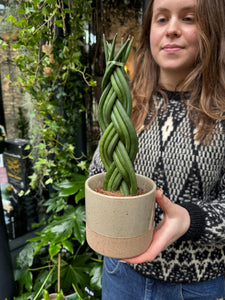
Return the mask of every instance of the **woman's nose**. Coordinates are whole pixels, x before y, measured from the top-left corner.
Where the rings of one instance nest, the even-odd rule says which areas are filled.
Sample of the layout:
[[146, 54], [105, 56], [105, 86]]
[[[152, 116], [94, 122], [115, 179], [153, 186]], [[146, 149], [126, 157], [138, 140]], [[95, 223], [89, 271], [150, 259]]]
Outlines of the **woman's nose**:
[[169, 22], [168, 21], [167, 32], [167, 36], [171, 37], [176, 36], [174, 37], [180, 36], [181, 32], [181, 31], [179, 22], [180, 21], [175, 18], [171, 18]]

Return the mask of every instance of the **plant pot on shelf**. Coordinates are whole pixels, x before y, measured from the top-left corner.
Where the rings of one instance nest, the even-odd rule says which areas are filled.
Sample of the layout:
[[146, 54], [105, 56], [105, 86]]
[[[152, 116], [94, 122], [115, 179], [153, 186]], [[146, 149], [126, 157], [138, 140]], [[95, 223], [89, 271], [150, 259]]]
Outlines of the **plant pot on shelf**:
[[101, 173], [88, 178], [85, 184], [86, 227], [87, 242], [92, 249], [102, 255], [117, 258], [127, 258], [136, 256], [146, 251], [151, 242], [153, 233], [155, 209], [155, 196], [156, 184], [150, 179], [141, 175], [136, 175], [137, 179], [138, 188], [143, 190], [143, 194], [135, 196], [128, 196], [114, 197], [97, 192], [96, 193], [96, 188], [102, 188], [104, 179], [105, 173]]

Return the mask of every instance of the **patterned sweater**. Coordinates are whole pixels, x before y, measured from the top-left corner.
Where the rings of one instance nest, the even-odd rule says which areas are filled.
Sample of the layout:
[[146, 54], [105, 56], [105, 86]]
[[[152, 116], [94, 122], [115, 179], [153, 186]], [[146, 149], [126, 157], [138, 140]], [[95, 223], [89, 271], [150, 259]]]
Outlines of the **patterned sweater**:
[[[191, 224], [187, 233], [158, 255], [154, 261], [130, 266], [135, 270], [145, 276], [169, 282], [195, 282], [213, 279], [225, 272], [225, 150], [225, 134], [221, 132], [225, 126], [224, 122], [217, 122], [216, 126], [219, 130], [214, 133], [210, 145], [204, 146], [193, 139], [194, 127], [188, 116], [187, 109], [178, 92], [167, 92], [169, 101], [166, 111], [160, 114], [151, 127], [138, 134], [139, 148], [134, 165], [136, 173], [150, 177], [156, 182], [157, 188], [161, 188], [166, 196], [172, 201], [186, 208], [189, 212], [191, 219]], [[90, 166], [90, 175], [105, 171], [104, 170], [97, 148]], [[163, 215], [162, 211], [157, 205], [155, 220], [156, 225], [162, 219]], [[164, 102], [158, 95], [155, 99], [156, 106], [160, 109]], [[146, 120], [147, 122], [151, 116], [149, 115]]]

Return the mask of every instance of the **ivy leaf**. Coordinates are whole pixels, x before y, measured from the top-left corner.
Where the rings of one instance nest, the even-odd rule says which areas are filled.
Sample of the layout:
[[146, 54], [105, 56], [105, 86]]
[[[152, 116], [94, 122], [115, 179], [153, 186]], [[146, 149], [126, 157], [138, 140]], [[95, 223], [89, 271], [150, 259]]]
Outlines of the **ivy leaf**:
[[46, 3], [49, 4], [53, 5], [57, 4], [56, 0], [47, 0]]
[[36, 165], [46, 165], [47, 161], [47, 159], [45, 158], [38, 158], [38, 161], [37, 159]]
[[68, 8], [64, 8], [64, 12], [70, 14], [68, 13], [73, 13], [73, 10], [72, 10]]
[[34, 8], [32, 7], [26, 7], [25, 12], [25, 14], [34, 13], [36, 12]]
[[82, 161], [78, 163], [78, 167], [82, 168], [81, 169], [81, 170], [85, 170], [86, 168], [86, 161]]
[[63, 26], [62, 21], [63, 20], [55, 20], [54, 22], [58, 27], [62, 27]]
[[6, 42], [2, 41], [0, 43], [1, 43], [1, 47], [3, 50], [7, 48], [8, 46], [8, 44]]
[[6, 18], [7, 21], [12, 23], [15, 24], [17, 20], [16, 19], [14, 16], [10, 15]]
[[49, 12], [48, 11], [47, 7], [44, 6], [42, 9], [42, 14], [45, 16], [47, 16]]
[[45, 181], [45, 185], [52, 184], [53, 182], [53, 178], [50, 178]]
[[17, 9], [17, 12], [22, 15], [26, 14], [25, 13], [25, 10], [23, 9]]

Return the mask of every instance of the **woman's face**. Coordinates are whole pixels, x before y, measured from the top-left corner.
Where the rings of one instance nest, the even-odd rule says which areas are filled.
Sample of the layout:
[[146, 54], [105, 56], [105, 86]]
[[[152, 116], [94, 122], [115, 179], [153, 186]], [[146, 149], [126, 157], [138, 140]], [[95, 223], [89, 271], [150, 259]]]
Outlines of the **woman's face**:
[[153, 6], [153, 11], [150, 34], [150, 47], [152, 55], [160, 70], [160, 82], [165, 88], [168, 82], [174, 82], [175, 86], [191, 72], [195, 65], [196, 59], [199, 53], [199, 34], [195, 19], [195, 7], [198, 0], [155, 0]]

